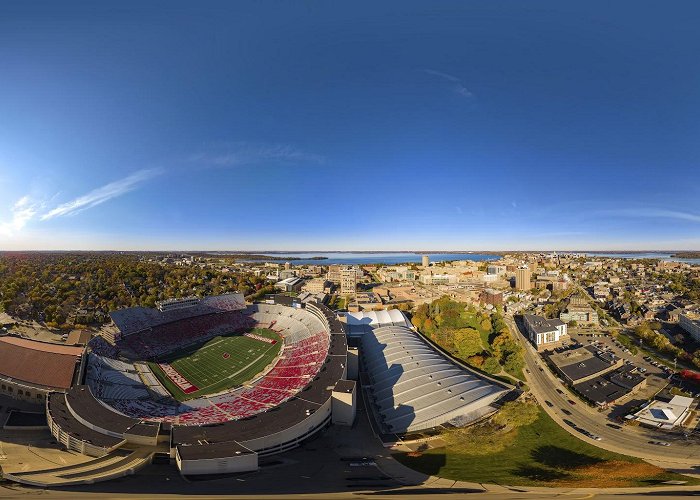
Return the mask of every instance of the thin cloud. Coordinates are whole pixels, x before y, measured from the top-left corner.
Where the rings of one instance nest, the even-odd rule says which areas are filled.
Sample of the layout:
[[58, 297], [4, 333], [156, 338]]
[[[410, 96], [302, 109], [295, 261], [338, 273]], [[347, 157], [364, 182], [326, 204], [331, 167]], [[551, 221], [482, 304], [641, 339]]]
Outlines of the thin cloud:
[[306, 163], [321, 164], [325, 163], [325, 158], [320, 155], [306, 152], [286, 144], [264, 144], [242, 143], [234, 143], [222, 152], [216, 153], [201, 153], [191, 156], [189, 161], [225, 167], [252, 164], [268, 161], [283, 163]]
[[162, 173], [162, 169], [148, 169], [138, 171], [122, 179], [107, 184], [95, 189], [84, 195], [62, 204], [49, 211], [41, 216], [41, 220], [47, 220], [58, 217], [77, 214], [82, 211], [96, 206], [134, 190], [142, 183]]
[[11, 209], [11, 218], [7, 221], [0, 222], [0, 234], [9, 237], [22, 229], [37, 213], [41, 207], [41, 203], [35, 202], [27, 195], [25, 195], [15, 202]]
[[598, 212], [602, 215], [635, 218], [662, 218], [687, 221], [691, 222], [700, 223], [700, 214], [696, 214], [687, 212], [666, 209], [644, 208], [640, 208], [634, 209], [630, 208], [628, 209], [621, 209], [609, 210]]
[[430, 69], [425, 69], [424, 72], [431, 75], [438, 77], [451, 83], [453, 91], [464, 98], [471, 99], [475, 98], [474, 94], [467, 88], [461, 79], [453, 75], [446, 73]]

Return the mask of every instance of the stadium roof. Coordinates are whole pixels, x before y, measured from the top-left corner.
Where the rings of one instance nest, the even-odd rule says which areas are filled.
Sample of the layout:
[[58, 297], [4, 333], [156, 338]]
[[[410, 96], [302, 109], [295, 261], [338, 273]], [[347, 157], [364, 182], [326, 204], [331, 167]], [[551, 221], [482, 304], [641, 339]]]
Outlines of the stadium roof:
[[361, 335], [366, 333], [373, 328], [378, 328], [386, 326], [401, 326], [410, 328], [412, 326], [410, 322], [403, 313], [397, 309], [383, 310], [363, 312], [349, 312], [345, 315], [348, 328], [348, 335]]
[[415, 332], [404, 326], [389, 326], [375, 329], [362, 337], [362, 351], [363, 360], [371, 381], [370, 394], [379, 415], [380, 423], [386, 433], [400, 433], [416, 431], [434, 427], [458, 417], [481, 416], [483, 410], [510, 389], [490, 380], [453, 362], [437, 351]]
[[74, 378], [76, 367], [85, 348], [45, 343], [13, 336], [2, 336], [0, 340], [0, 375], [28, 383], [49, 388], [66, 389], [70, 388]]

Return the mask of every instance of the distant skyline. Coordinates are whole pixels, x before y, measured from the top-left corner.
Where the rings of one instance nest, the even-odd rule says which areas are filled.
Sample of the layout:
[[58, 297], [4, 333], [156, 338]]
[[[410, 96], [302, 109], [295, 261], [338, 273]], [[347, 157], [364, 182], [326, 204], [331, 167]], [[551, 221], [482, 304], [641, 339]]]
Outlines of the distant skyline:
[[0, 250], [230, 250], [339, 251], [432, 249], [444, 251], [561, 250], [700, 250], [700, 36], [700, 3], [685, 0], [663, 5], [653, 2], [466, 1], [353, 3], [240, 1], [236, 2], [3, 3], [0, 12]]

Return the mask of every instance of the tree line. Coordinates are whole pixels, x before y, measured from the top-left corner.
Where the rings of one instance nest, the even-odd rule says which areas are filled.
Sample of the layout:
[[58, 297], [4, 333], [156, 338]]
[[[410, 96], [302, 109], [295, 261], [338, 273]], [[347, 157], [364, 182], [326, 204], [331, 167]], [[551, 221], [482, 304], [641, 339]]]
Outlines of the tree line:
[[250, 273], [225, 273], [215, 268], [195, 265], [184, 266], [147, 260], [135, 254], [103, 253], [46, 253], [40, 252], [0, 254], [0, 309], [15, 318], [23, 320], [36, 320], [54, 328], [71, 328], [80, 323], [109, 323], [108, 313], [119, 308], [137, 306], [153, 307], [157, 301], [170, 298], [213, 295], [235, 291], [249, 295], [256, 294], [266, 285], [264, 277], [257, 277]]
[[491, 312], [477, 310], [474, 306], [454, 301], [446, 296], [429, 303], [420, 305], [412, 317], [413, 324], [425, 335], [446, 350], [470, 365], [491, 374], [497, 374], [503, 370], [517, 376], [525, 366], [521, 347], [511, 335], [499, 309], [495, 309]]

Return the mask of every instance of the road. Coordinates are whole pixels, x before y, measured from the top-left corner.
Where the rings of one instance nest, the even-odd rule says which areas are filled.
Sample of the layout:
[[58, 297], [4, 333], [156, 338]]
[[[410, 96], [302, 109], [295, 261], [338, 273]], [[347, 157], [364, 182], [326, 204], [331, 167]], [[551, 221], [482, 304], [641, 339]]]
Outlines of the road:
[[[696, 439], [688, 440], [677, 436], [638, 427], [625, 427], [621, 431], [605, 425], [610, 423], [603, 414], [585, 404], [564, 385], [557, 378], [544, 363], [530, 342], [525, 338], [512, 317], [507, 316], [506, 320], [524, 349], [526, 366], [525, 376], [532, 393], [543, 408], [560, 426], [575, 436], [598, 447], [614, 452], [625, 454], [651, 461], [668, 469], [688, 470], [689, 466], [700, 465], [700, 442]], [[601, 437], [601, 442], [591, 439], [564, 422], [564, 418], [579, 427]], [[670, 442], [671, 446], [667, 447], [650, 444], [651, 439]], [[577, 404], [571, 405], [567, 400], [573, 400]], [[550, 407], [544, 401], [549, 401], [554, 406]], [[571, 415], [565, 414], [562, 409], [567, 410]]]

